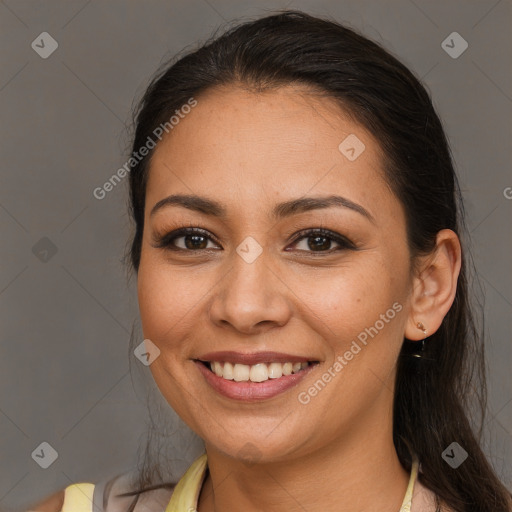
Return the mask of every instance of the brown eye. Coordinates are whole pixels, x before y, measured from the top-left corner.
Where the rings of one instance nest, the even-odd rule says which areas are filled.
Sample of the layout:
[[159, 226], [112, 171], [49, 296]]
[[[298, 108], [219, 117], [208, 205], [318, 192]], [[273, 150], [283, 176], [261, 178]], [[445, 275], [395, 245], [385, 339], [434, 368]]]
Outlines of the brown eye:
[[333, 240], [326, 236], [310, 236], [302, 238], [300, 242], [306, 241], [307, 248], [315, 252], [320, 251], [325, 251], [331, 249], [331, 245], [333, 242]]
[[[301, 232], [293, 244], [293, 245], [297, 245], [298, 242], [304, 241], [306, 247], [298, 250], [315, 253], [329, 253], [344, 249], [356, 249], [355, 245], [349, 240], [341, 235], [321, 228], [316, 229], [312, 229]], [[336, 249], [332, 249], [330, 245], [334, 242], [340, 246]]]

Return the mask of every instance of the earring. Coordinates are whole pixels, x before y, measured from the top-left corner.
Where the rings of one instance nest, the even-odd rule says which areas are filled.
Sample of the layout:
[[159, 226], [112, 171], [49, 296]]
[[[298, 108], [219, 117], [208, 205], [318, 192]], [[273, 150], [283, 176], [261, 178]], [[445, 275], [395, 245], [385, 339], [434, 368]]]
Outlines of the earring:
[[411, 354], [411, 356], [420, 359], [424, 358], [423, 357], [425, 343], [425, 339], [427, 336], [427, 331], [425, 327], [422, 322], [417, 322], [416, 326], [417, 326], [418, 329], [422, 330], [425, 337], [421, 341], [421, 347], [419, 351], [415, 353]]

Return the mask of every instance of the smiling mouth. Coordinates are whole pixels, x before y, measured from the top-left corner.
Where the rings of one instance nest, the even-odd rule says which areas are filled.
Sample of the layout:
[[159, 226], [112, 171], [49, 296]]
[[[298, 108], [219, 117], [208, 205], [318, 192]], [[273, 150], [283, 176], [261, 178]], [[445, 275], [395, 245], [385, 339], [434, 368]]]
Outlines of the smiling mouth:
[[276, 362], [260, 363], [252, 365], [248, 365], [236, 363], [213, 361], [207, 361], [197, 360], [201, 363], [213, 373], [219, 377], [228, 380], [239, 382], [264, 382], [273, 379], [278, 379], [284, 376], [299, 373], [310, 366], [317, 365], [319, 361], [289, 362], [282, 363]]

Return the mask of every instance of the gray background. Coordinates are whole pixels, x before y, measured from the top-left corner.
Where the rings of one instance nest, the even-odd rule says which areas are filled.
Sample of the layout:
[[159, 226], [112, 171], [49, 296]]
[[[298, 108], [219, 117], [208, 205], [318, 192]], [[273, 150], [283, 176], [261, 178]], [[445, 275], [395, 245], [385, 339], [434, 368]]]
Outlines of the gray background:
[[[127, 352], [132, 324], [141, 340], [134, 281], [128, 282], [120, 261], [130, 229], [126, 208], [127, 179], [101, 200], [93, 198], [93, 189], [101, 185], [127, 160], [127, 130], [133, 99], [138, 98], [162, 59], [209, 36], [218, 25], [237, 17], [262, 15], [266, 10], [286, 7], [303, 9], [312, 14], [330, 15], [380, 42], [422, 77], [431, 92], [450, 138], [465, 197], [474, 258], [486, 297], [485, 305], [490, 392], [486, 450], [499, 474], [512, 488], [512, 379], [511, 375], [512, 241], [512, 200], [505, 198], [507, 187], [512, 187], [511, 160], [512, 69], [511, 62], [511, 1], [400, 0], [392, 1], [242, 1], [226, 0], [150, 1], [58, 1], [46, 2], [5, 0], [0, 2], [0, 88], [1, 124], [0, 225], [2, 234], [0, 276], [1, 353], [0, 362], [0, 509], [17, 509], [76, 481], [94, 481], [133, 469], [146, 426], [144, 374], [150, 371]], [[177, 474], [201, 451], [197, 437], [180, 432], [169, 440]], [[58, 459], [47, 469], [42, 469], [30, 455], [45, 440], [58, 452]], [[40, 57], [30, 45], [44, 31], [57, 40], [59, 47], [47, 60]], [[440, 43], [456, 30], [470, 45], [456, 60], [444, 51]], [[163, 411], [171, 430], [183, 425], [171, 411]], [[130, 356], [135, 370], [129, 373]]]

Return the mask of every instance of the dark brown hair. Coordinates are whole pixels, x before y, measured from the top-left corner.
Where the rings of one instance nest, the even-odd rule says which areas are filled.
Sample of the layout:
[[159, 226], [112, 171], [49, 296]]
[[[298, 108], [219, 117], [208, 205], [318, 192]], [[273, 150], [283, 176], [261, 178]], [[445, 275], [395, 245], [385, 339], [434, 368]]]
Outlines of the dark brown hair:
[[[386, 179], [405, 209], [410, 258], [429, 253], [434, 247], [437, 232], [445, 228], [451, 229], [463, 240], [465, 233], [461, 196], [448, 143], [440, 120], [424, 87], [411, 71], [379, 45], [338, 22], [311, 16], [299, 11], [280, 11], [275, 14], [237, 25], [192, 51], [166, 64], [149, 85], [135, 114], [134, 152], [145, 145], [149, 136], [193, 97], [199, 100], [202, 93], [218, 86], [240, 84], [255, 91], [292, 84], [305, 84], [337, 101], [341, 107], [373, 134], [383, 150]], [[483, 342], [473, 314], [468, 292], [468, 257], [465, 250], [455, 300], [437, 332], [427, 338], [421, 369], [416, 358], [409, 357], [415, 345], [405, 339], [398, 363], [394, 404], [394, 442], [401, 463], [407, 470], [411, 468], [411, 450], [418, 455], [422, 467], [421, 482], [435, 493], [438, 499], [458, 511], [496, 512], [508, 510], [509, 493], [493, 471], [480, 446], [486, 401]], [[137, 273], [139, 267], [144, 220], [145, 196], [151, 152], [130, 171], [130, 212], [136, 228], [125, 259]], [[470, 456], [454, 470], [442, 459], [442, 452], [455, 440]], [[136, 494], [153, 485], [146, 460], [145, 470], [141, 471]]]

